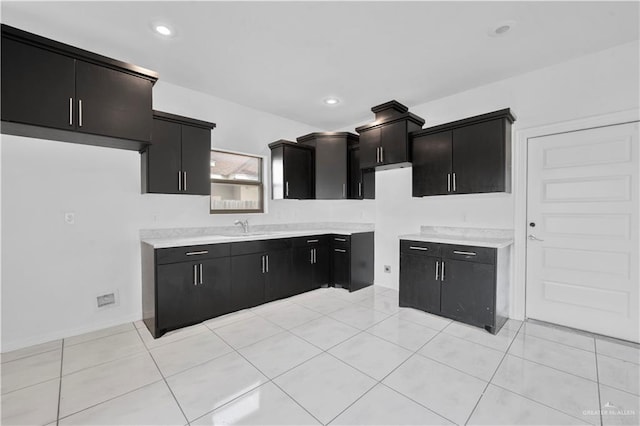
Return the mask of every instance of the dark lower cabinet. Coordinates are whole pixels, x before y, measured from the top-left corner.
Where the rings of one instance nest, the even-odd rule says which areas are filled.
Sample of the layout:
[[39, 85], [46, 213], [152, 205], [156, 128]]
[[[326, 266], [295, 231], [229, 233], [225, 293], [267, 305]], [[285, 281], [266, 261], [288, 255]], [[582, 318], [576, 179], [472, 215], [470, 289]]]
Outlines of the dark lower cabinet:
[[400, 306], [414, 308], [460, 321], [472, 325], [484, 328], [494, 334], [498, 332], [508, 317], [508, 248], [492, 248], [450, 245], [418, 241], [400, 240], [400, 277], [399, 300]]
[[[341, 286], [353, 291], [373, 284], [373, 231], [348, 236], [328, 235], [165, 248], [154, 249], [150, 244], [141, 243], [142, 263], [142, 288], [143, 320], [153, 336], [157, 338], [169, 331], [231, 312], [256, 306], [263, 303], [295, 295], [337, 282]], [[341, 247], [347, 247], [342, 251], [330, 251]]]

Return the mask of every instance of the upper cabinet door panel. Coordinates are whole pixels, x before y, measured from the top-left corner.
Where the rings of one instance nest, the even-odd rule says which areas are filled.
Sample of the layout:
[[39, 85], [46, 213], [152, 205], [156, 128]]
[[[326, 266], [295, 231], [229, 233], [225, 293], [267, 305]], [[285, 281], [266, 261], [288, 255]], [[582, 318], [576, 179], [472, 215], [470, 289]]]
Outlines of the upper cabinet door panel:
[[413, 165], [412, 174], [413, 196], [418, 197], [432, 195], [441, 195], [448, 194], [451, 186], [451, 166], [452, 144], [452, 131], [446, 131], [413, 138], [412, 149]]
[[360, 168], [373, 168], [379, 164], [379, 152], [378, 148], [380, 147], [380, 127], [365, 131], [360, 134], [359, 144], [360, 148]]
[[184, 186], [184, 192], [188, 194], [201, 195], [210, 195], [210, 174], [211, 152], [211, 130], [192, 126], [182, 125], [182, 167], [186, 175]]
[[455, 172], [455, 193], [505, 192], [505, 136], [503, 128], [504, 120], [497, 119], [472, 125], [453, 130], [453, 172]]
[[398, 121], [380, 127], [380, 134], [381, 146], [382, 148], [380, 162], [383, 164], [392, 164], [410, 161], [407, 142], [408, 138], [406, 121]]
[[76, 85], [78, 116], [78, 130], [89, 133], [119, 138], [150, 142], [152, 125], [152, 82], [123, 72], [81, 61], [76, 62]]
[[286, 146], [284, 148], [284, 180], [285, 178], [284, 198], [291, 199], [314, 199], [314, 190], [313, 151], [308, 149], [303, 149]]
[[1, 76], [1, 106], [2, 120], [61, 129], [75, 129], [76, 121], [74, 114], [77, 108], [74, 104], [75, 90], [75, 59], [3, 37], [1, 48], [2, 71]]
[[319, 140], [315, 150], [316, 164], [316, 199], [345, 199], [347, 195], [347, 141], [345, 137], [324, 137]]
[[151, 146], [147, 150], [146, 155], [148, 156], [147, 175], [147, 192], [175, 194], [179, 193], [182, 176], [178, 174], [181, 173], [181, 125], [176, 123], [163, 120], [155, 119], [153, 122], [153, 134]]

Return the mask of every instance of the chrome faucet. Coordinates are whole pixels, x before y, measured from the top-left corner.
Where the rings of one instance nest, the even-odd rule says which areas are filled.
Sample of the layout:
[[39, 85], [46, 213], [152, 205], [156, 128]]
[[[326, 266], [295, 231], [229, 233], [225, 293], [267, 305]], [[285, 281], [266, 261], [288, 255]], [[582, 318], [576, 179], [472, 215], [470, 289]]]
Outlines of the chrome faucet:
[[249, 226], [248, 219], [243, 220], [245, 221], [237, 220], [234, 223], [234, 225], [241, 225], [243, 230], [243, 233], [248, 233], [249, 229]]

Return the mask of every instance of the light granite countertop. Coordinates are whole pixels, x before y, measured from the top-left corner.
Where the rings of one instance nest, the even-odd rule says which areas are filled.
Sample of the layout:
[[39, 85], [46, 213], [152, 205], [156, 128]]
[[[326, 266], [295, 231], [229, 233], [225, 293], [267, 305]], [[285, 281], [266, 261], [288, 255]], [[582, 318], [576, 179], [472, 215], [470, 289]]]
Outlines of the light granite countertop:
[[450, 227], [436, 226], [421, 226], [421, 233], [400, 235], [398, 239], [408, 240], [460, 245], [475, 246], [493, 248], [504, 248], [509, 246], [514, 243], [513, 230], [505, 229], [483, 228]]
[[330, 234], [347, 235], [364, 232], [371, 232], [375, 229], [373, 224], [315, 223], [309, 224], [256, 225], [250, 227], [249, 232], [245, 233], [238, 227], [185, 228], [141, 230], [141, 242], [151, 245], [154, 249], [209, 244], [227, 243], [247, 241], [277, 239]]

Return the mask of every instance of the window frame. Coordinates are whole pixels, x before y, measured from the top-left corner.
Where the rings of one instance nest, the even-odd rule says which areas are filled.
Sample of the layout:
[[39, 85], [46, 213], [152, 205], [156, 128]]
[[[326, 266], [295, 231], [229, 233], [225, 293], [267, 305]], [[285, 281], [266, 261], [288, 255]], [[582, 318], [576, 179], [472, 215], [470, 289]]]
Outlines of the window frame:
[[210, 189], [209, 202], [210, 214], [231, 214], [254, 213], [265, 213], [265, 193], [264, 188], [265, 182], [265, 169], [264, 167], [265, 157], [263, 156], [242, 152], [219, 149], [210, 149], [210, 158], [212, 152], [217, 152], [255, 158], [259, 160], [258, 181], [250, 180], [210, 179], [210, 185], [216, 183], [223, 184], [240, 185], [257, 186], [259, 191], [260, 209], [211, 209], [211, 187]]

